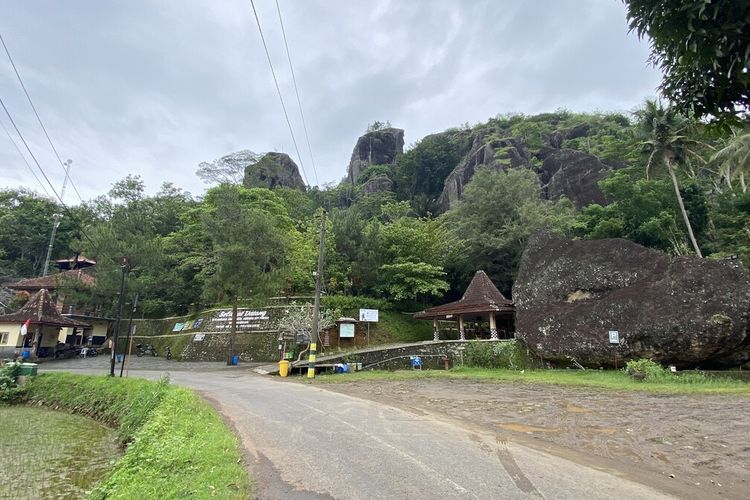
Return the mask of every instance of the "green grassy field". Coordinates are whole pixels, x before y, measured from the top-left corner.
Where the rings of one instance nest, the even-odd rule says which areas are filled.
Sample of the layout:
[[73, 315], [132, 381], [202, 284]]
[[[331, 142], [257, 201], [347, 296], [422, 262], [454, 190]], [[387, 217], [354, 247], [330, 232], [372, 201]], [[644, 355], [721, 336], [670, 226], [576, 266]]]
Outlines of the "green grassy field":
[[697, 372], [684, 373], [660, 382], [643, 382], [632, 379], [623, 370], [528, 370], [522, 371], [498, 369], [490, 369], [461, 367], [446, 371], [441, 370], [367, 371], [346, 374], [330, 375], [321, 375], [314, 379], [316, 383], [341, 383], [355, 381], [406, 380], [415, 379], [464, 379], [491, 382], [537, 383], [581, 387], [590, 387], [622, 391], [637, 391], [654, 393], [707, 394], [729, 394], [750, 395], [750, 383], [736, 380], [703, 377]]

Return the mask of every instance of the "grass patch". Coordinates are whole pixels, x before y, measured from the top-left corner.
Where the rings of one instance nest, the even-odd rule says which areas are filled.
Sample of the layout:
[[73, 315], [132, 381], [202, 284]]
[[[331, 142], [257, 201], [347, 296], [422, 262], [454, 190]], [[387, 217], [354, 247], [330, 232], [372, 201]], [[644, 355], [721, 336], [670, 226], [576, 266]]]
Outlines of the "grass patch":
[[89, 498], [176, 498], [180, 497], [205, 498], [248, 498], [252, 496], [252, 484], [242, 464], [238, 440], [213, 409], [190, 390], [169, 385], [167, 381], [153, 382], [137, 379], [114, 379], [104, 376], [84, 376], [60, 373], [40, 375], [29, 385], [28, 402], [83, 414], [118, 427], [120, 443], [129, 443], [125, 454], [106, 478], [90, 493]]
[[[409, 315], [394, 311], [379, 311], [379, 323], [371, 323], [370, 327], [371, 339], [374, 344], [396, 342], [412, 342], [428, 340], [432, 340], [433, 336], [432, 326], [431, 322], [422, 320], [415, 320]], [[359, 328], [366, 328], [363, 324]], [[354, 317], [358, 317], [357, 313]]]
[[369, 381], [426, 379], [451, 379], [474, 380], [490, 382], [506, 382], [539, 383], [578, 387], [589, 387], [621, 391], [679, 394], [731, 394], [750, 395], [750, 383], [735, 380], [700, 377], [695, 377], [693, 373], [677, 374], [671, 378], [656, 382], [646, 383], [632, 379], [622, 370], [527, 370], [521, 371], [513, 370], [474, 368], [462, 367], [447, 371], [440, 370], [366, 371], [340, 375], [320, 375], [314, 380], [318, 383], [340, 383], [363, 380]]

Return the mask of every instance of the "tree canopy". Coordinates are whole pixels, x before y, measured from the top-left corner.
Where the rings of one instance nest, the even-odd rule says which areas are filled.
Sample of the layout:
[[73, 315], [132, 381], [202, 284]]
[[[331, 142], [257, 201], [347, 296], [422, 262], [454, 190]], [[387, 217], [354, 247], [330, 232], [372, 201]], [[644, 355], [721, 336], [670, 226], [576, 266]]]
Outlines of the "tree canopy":
[[722, 119], [735, 119], [739, 113], [747, 113], [750, 108], [750, 73], [748, 69], [750, 58], [750, 2], [734, 0], [625, 0], [630, 29], [642, 37], [648, 37], [651, 45], [651, 62], [663, 71], [663, 79], [660, 87], [661, 93], [684, 113], [691, 113], [698, 117], [710, 116]]

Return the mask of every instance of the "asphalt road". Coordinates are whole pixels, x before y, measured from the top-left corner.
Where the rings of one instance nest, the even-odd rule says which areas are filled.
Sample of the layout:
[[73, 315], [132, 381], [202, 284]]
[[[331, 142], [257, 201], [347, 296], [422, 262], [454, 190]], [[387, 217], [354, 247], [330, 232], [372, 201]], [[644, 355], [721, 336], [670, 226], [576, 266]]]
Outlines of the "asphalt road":
[[[499, 441], [494, 434], [467, 429], [453, 423], [438, 420], [417, 410], [410, 412], [287, 380], [254, 374], [246, 368], [228, 367], [218, 364], [164, 362], [159, 359], [138, 358], [130, 371], [130, 375], [155, 379], [168, 371], [173, 382], [197, 390], [213, 403], [234, 427], [247, 450], [250, 471], [257, 481], [258, 498], [305, 498], [368, 499], [463, 498], [486, 499], [543, 498], [549, 499], [584, 498], [640, 499], [671, 498], [653, 489], [619, 476], [616, 470], [597, 470], [510, 442]], [[107, 372], [102, 359], [48, 363], [40, 367], [41, 371], [56, 369], [77, 372]]]

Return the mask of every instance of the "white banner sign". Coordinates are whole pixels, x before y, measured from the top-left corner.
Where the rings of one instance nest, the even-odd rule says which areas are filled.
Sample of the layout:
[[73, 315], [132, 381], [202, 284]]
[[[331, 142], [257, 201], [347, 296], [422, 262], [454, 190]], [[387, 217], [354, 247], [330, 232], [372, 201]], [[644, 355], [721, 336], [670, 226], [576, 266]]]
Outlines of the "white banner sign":
[[379, 312], [377, 309], [359, 309], [359, 321], [366, 322], [378, 322]]

